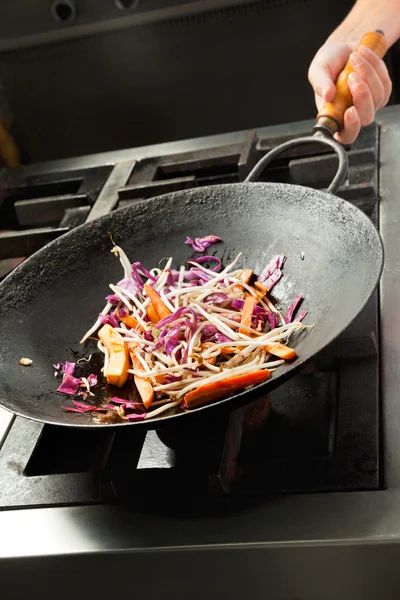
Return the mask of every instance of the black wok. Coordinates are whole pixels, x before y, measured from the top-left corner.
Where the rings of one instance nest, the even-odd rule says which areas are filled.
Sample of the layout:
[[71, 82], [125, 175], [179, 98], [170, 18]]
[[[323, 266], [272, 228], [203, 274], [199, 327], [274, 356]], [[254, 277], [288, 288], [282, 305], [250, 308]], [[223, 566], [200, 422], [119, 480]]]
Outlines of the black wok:
[[[0, 285], [0, 405], [16, 414], [47, 423], [84, 427], [96, 426], [88, 415], [64, 412], [61, 407], [69, 401], [55, 392], [59, 382], [55, 378], [52, 363], [72, 359], [91, 352], [79, 345], [79, 341], [104, 305], [109, 283], [121, 278], [120, 264], [111, 253], [110, 231], [116, 243], [124, 248], [132, 261], [140, 259], [148, 269], [157, 264], [162, 257], [173, 256], [176, 266], [184, 263], [191, 255], [190, 248], [184, 244], [186, 235], [194, 237], [212, 233], [221, 237], [225, 243], [214, 246], [216, 255], [226, 264], [242, 251], [241, 264], [260, 272], [274, 254], [282, 253], [287, 256], [283, 278], [274, 289], [274, 295], [283, 307], [288, 307], [296, 293], [305, 295], [304, 307], [309, 310], [308, 322], [316, 326], [299, 336], [296, 343], [298, 359], [279, 368], [268, 382], [233, 397], [175, 416], [128, 424], [132, 426], [156, 427], [221, 408], [232, 409], [270, 391], [293, 375], [312, 357], [335, 339], [355, 318], [367, 302], [379, 280], [383, 263], [383, 250], [379, 235], [372, 223], [361, 211], [345, 201], [325, 192], [283, 184], [245, 182], [173, 193], [132, 205], [77, 228], [51, 243], [28, 259]], [[30, 367], [20, 366], [20, 357], [29, 357], [34, 361]]]
[[[230, 410], [272, 390], [290, 377], [348, 327], [365, 305], [378, 283], [383, 265], [383, 249], [379, 235], [372, 223], [359, 209], [329, 193], [286, 184], [250, 183], [278, 153], [291, 146], [312, 141], [327, 144], [339, 155], [339, 169], [328, 191], [336, 192], [348, 171], [346, 151], [331, 136], [342, 126], [344, 110], [352, 103], [346, 80], [352, 66], [348, 65], [338, 79], [336, 99], [324, 107], [318, 118], [315, 136], [284, 144], [263, 158], [244, 183], [201, 188], [169, 194], [138, 203], [81, 226], [51, 243], [23, 263], [0, 285], [0, 406], [22, 416], [47, 423], [83, 427], [97, 426], [88, 415], [64, 412], [60, 406], [68, 402], [55, 392], [59, 382], [54, 378], [53, 363], [73, 359], [91, 351], [80, 348], [79, 341], [104, 306], [104, 296], [109, 293], [108, 284], [121, 278], [120, 265], [110, 251], [110, 232], [117, 244], [123, 247], [132, 261], [138, 260], [151, 269], [164, 257], [174, 256], [175, 267], [182, 264], [192, 255], [184, 243], [186, 236], [199, 237], [209, 234], [220, 236], [225, 242], [214, 247], [217, 254], [226, 265], [242, 252], [241, 266], [260, 272], [274, 254], [287, 255], [283, 278], [273, 291], [283, 308], [288, 307], [296, 294], [305, 296], [304, 307], [309, 310], [308, 322], [316, 326], [297, 337], [296, 345], [298, 359], [279, 368], [268, 382], [224, 400], [173, 416], [118, 425], [155, 428], [219, 410]], [[362, 41], [382, 57], [387, 47], [383, 34], [375, 32], [364, 37]], [[30, 367], [20, 366], [21, 356], [34, 360]]]

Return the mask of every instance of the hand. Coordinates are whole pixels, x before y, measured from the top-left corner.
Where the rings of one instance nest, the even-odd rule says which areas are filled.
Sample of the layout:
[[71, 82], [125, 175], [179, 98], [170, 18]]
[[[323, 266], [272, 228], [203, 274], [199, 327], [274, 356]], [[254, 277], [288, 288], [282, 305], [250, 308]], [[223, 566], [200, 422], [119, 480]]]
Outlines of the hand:
[[339, 132], [335, 134], [335, 138], [343, 144], [350, 144], [356, 139], [362, 127], [371, 124], [374, 119], [376, 111], [387, 104], [392, 90], [392, 83], [386, 65], [375, 53], [365, 46], [361, 46], [357, 52], [353, 52], [358, 42], [327, 42], [318, 51], [309, 68], [308, 77], [315, 93], [316, 104], [319, 111], [325, 101], [333, 101], [335, 94], [335, 81], [345, 65], [349, 57], [354, 71], [349, 75], [348, 83], [353, 99], [353, 106], [346, 111], [344, 117], [344, 128]]

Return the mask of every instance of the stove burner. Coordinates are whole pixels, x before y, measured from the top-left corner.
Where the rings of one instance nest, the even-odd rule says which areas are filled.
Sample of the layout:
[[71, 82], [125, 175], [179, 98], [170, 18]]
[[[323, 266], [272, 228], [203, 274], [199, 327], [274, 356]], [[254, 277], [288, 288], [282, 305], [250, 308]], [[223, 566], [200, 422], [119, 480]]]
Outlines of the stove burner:
[[[0, 509], [11, 507], [86, 504], [147, 498], [201, 498], [265, 496], [269, 494], [363, 490], [378, 490], [382, 484], [382, 474], [379, 469], [379, 303], [377, 292], [350, 328], [297, 376], [257, 403], [191, 428], [147, 432], [133, 428], [91, 430], [87, 431], [44, 425], [16, 418], [0, 450]], [[243, 181], [256, 162], [273, 147], [289, 138], [259, 138], [250, 132], [243, 142], [182, 153], [81, 170], [27, 175], [16, 170], [8, 182], [9, 195], [0, 206], [0, 216], [7, 215], [1, 226], [18, 231], [0, 234], [0, 260], [28, 256], [44, 244], [86, 220], [90, 211], [98, 216], [115, 208], [157, 195], [189, 187]], [[349, 153], [349, 177], [338, 194], [359, 206], [377, 225], [379, 204], [378, 181], [379, 130], [376, 124], [364, 129]], [[275, 162], [264, 176], [265, 180], [289, 182], [323, 188], [328, 184], [336, 167], [333, 155], [311, 146], [295, 149]]]

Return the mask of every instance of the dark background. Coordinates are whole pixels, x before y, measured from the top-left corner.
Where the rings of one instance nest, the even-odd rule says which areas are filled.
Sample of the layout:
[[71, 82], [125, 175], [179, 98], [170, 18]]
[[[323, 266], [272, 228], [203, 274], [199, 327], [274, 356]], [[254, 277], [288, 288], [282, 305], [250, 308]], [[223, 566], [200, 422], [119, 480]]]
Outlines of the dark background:
[[[315, 115], [313, 95], [307, 79], [308, 66], [318, 48], [354, 4], [348, 0], [288, 0], [276, 1], [245, 2], [244, 4], [156, 23], [151, 23], [36, 47], [3, 52], [0, 58], [0, 75], [7, 98], [15, 117], [16, 135], [25, 152], [35, 161], [193, 137], [310, 118]], [[392, 102], [397, 101], [399, 52], [398, 47], [388, 58], [395, 86]]]

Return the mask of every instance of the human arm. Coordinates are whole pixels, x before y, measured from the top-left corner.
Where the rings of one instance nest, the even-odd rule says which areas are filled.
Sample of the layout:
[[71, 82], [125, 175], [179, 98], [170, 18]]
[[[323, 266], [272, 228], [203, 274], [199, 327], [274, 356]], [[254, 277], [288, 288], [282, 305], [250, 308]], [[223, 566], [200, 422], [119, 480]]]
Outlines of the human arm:
[[344, 117], [344, 129], [334, 136], [342, 143], [352, 143], [357, 136], [361, 127], [369, 124], [374, 120], [375, 112], [386, 104], [390, 96], [392, 85], [386, 66], [374, 53], [364, 46], [357, 52], [352, 52], [366, 32], [379, 29], [385, 32], [388, 48], [400, 38], [400, 0], [358, 0], [347, 17], [331, 35], [317, 53], [310, 66], [309, 79], [315, 93], [317, 108], [321, 108], [325, 101], [332, 101], [335, 94], [335, 82], [337, 77], [349, 58], [355, 71], [349, 77], [348, 83], [353, 99], [354, 106], [347, 110]]

